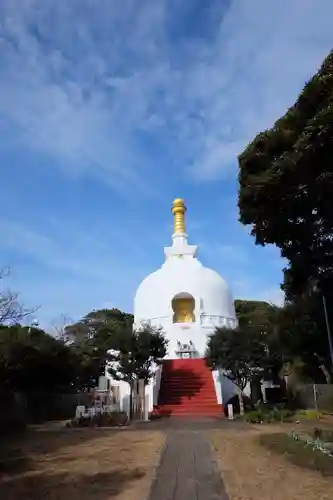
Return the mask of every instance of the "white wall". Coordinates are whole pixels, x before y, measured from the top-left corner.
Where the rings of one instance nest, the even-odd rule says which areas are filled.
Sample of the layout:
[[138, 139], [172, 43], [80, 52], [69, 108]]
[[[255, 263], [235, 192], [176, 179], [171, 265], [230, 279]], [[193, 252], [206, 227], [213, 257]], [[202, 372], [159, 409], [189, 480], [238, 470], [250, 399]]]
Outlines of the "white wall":
[[219, 389], [222, 395], [222, 404], [225, 406], [231, 398], [237, 394], [237, 386], [229, 379], [224, 375], [223, 374], [221, 370], [217, 370], [217, 376], [216, 376], [220, 389]]
[[[162, 366], [158, 365], [155, 370], [155, 376], [145, 388], [145, 396], [148, 396], [149, 402], [148, 406], [148, 411], [151, 412], [154, 406], [158, 403], [158, 399], [160, 387], [162, 371]], [[106, 376], [110, 381], [110, 385], [119, 387], [120, 407], [120, 411], [125, 411], [129, 416], [130, 406], [130, 387], [127, 382], [114, 380], [112, 378], [108, 372], [106, 372]]]
[[217, 402], [218, 404], [222, 404], [223, 400], [222, 393], [222, 387], [220, 378], [220, 374], [218, 370], [216, 370], [212, 372], [212, 375], [214, 383], [215, 390], [217, 398]]
[[155, 373], [154, 378], [151, 379], [149, 383], [145, 388], [145, 394], [146, 398], [148, 395], [148, 410], [150, 413], [153, 409], [155, 407], [153, 406], [158, 404], [158, 400], [160, 388], [162, 373], [162, 365], [158, 365], [155, 369]]

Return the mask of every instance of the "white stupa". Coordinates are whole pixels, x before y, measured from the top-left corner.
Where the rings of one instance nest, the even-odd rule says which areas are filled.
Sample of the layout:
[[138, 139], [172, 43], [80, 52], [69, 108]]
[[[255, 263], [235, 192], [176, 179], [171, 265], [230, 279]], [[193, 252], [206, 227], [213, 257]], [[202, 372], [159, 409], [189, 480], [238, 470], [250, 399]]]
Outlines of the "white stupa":
[[[225, 280], [216, 272], [202, 265], [196, 256], [198, 246], [188, 245], [185, 223], [185, 216], [186, 208], [183, 199], [175, 199], [171, 208], [174, 218], [174, 229], [172, 246], [164, 249], [165, 261], [161, 268], [151, 274], [144, 279], [137, 290], [134, 301], [134, 328], [138, 329], [147, 323], [153, 326], [162, 327], [168, 341], [168, 350], [167, 359], [172, 360], [178, 358], [204, 358], [208, 335], [214, 331], [216, 327], [236, 327], [237, 323], [233, 298]], [[234, 384], [224, 377], [221, 371], [217, 370], [212, 373], [216, 396], [216, 403], [220, 405], [228, 400], [236, 391]], [[163, 367], [159, 364], [155, 369], [155, 375], [145, 389], [146, 405], [147, 410], [151, 411], [158, 402]], [[110, 380], [111, 387], [117, 388], [121, 409], [129, 412], [129, 385], [125, 382], [112, 379], [106, 366], [105, 377]]]
[[162, 327], [169, 341], [168, 358], [173, 358], [186, 356], [193, 357], [203, 357], [206, 347], [207, 335], [213, 332], [216, 327], [226, 326], [235, 327], [237, 322], [235, 313], [234, 300], [225, 280], [216, 272], [202, 265], [197, 258], [197, 246], [188, 244], [185, 223], [185, 217], [186, 207], [182, 199], [175, 199], [171, 208], [174, 218], [174, 229], [172, 246], [164, 249], [165, 261], [161, 268], [146, 277], [140, 285], [135, 296], [134, 305], [134, 317], [135, 329], [144, 323]]

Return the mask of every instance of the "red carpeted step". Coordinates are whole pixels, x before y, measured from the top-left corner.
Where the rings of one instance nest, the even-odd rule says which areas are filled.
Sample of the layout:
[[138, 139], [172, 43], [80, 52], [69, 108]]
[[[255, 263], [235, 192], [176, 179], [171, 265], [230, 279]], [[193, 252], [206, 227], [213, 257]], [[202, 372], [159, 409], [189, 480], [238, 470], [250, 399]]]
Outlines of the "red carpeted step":
[[159, 404], [154, 408], [154, 413], [184, 416], [188, 415], [205, 416], [221, 416], [223, 413], [222, 405], [218, 404], [213, 380], [211, 370], [208, 368], [204, 359], [201, 358], [197, 359], [187, 359], [167, 360], [163, 362], [162, 374], [159, 397]]

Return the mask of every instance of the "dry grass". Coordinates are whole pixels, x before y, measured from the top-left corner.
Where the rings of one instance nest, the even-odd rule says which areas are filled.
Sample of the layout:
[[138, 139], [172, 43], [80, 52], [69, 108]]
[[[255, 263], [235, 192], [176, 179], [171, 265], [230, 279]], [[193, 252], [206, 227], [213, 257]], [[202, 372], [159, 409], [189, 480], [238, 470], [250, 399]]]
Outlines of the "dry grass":
[[212, 441], [230, 500], [332, 500], [333, 477], [323, 477], [319, 472], [299, 467], [293, 464], [284, 456], [279, 455], [260, 445], [259, 439], [262, 434], [273, 434], [285, 432], [286, 426], [267, 425], [267, 426], [252, 426], [247, 430], [237, 430], [213, 431], [212, 436]]
[[53, 431], [32, 431], [23, 440], [7, 443], [2, 449], [0, 463], [2, 467], [0, 482], [1, 500], [14, 500], [18, 499], [31, 500], [143, 500], [149, 491], [154, 467], [158, 463], [159, 454], [165, 439], [162, 433], [155, 431], [143, 431], [139, 432], [130, 430], [114, 431], [98, 429], [63, 430]]

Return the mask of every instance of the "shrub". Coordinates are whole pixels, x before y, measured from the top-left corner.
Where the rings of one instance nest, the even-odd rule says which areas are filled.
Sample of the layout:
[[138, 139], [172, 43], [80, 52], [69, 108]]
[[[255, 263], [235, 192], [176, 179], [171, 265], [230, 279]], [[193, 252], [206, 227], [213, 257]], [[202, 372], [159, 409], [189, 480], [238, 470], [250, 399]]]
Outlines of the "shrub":
[[116, 427], [123, 426], [128, 424], [128, 415], [124, 412], [112, 412], [108, 413], [103, 413], [93, 416], [90, 418], [81, 417], [78, 419], [74, 419], [67, 423], [67, 427]]
[[245, 416], [245, 420], [250, 423], [262, 423], [264, 420], [264, 416], [262, 411], [260, 410], [253, 410], [251, 411], [246, 413]]
[[158, 420], [164, 417], [164, 415], [160, 413], [156, 413], [152, 412], [149, 415], [149, 420]]
[[289, 422], [293, 421], [294, 417], [294, 412], [291, 410], [283, 408], [279, 409], [275, 408], [277, 409], [273, 409], [271, 413], [272, 417], [272, 421], [279, 422]]
[[171, 410], [157, 410], [159, 411], [153, 410], [155, 411], [150, 412], [149, 416], [149, 420], [158, 420], [165, 417], [170, 417], [171, 415]]
[[299, 410], [297, 413], [297, 417], [299, 417], [301, 419], [310, 420], [319, 419], [323, 417], [323, 413], [317, 410], [311, 409], [313, 410], [308, 410]]
[[245, 418], [247, 422], [252, 423], [270, 423], [285, 422], [289, 422], [293, 421], [294, 413], [293, 411], [283, 408], [276, 407], [272, 408], [268, 408], [258, 407], [257, 409], [249, 412], [245, 414]]

